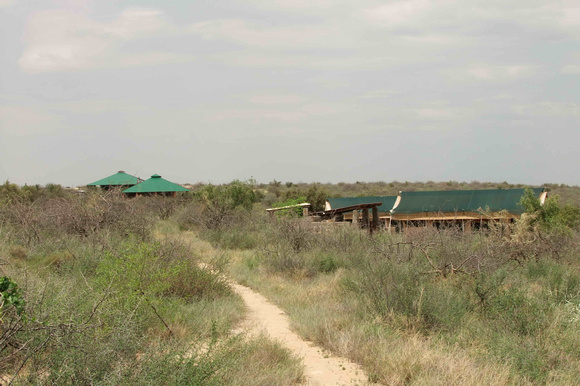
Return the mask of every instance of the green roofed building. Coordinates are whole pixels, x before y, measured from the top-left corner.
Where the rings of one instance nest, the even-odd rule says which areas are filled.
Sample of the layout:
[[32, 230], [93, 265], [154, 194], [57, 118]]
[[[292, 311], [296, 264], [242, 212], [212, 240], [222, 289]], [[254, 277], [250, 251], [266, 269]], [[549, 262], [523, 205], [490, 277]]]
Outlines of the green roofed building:
[[386, 226], [390, 219], [390, 211], [397, 199], [397, 196], [368, 196], [366, 197], [355, 197], [327, 198], [325, 205], [325, 210], [319, 213], [323, 220], [326, 219], [335, 222], [350, 222], [354, 225], [360, 226], [363, 228], [368, 228], [371, 232], [375, 229]]
[[[493, 190], [430, 191], [414, 192], [400, 192], [396, 202], [391, 212], [391, 221], [404, 224], [423, 222], [427, 224], [458, 221], [469, 227], [475, 222], [481, 223], [493, 220], [513, 220], [520, 217], [524, 210], [520, 205], [521, 199], [524, 195], [525, 189], [497, 189]], [[532, 192], [543, 203], [547, 194], [545, 188], [532, 188]]]
[[179, 185], [162, 178], [160, 175], [154, 174], [151, 178], [122, 191], [128, 196], [149, 195], [154, 195], [175, 196], [179, 192], [188, 192], [189, 190]]
[[[383, 203], [378, 208], [379, 218], [388, 218], [390, 215], [390, 211], [393, 207], [397, 199], [397, 196], [370, 196], [368, 197], [352, 197], [330, 198], [327, 199], [325, 205], [325, 211], [328, 211], [343, 208], [364, 204], [379, 203]], [[346, 220], [352, 220], [352, 213], [345, 213], [344, 218]]]
[[86, 185], [89, 186], [98, 186], [106, 190], [113, 189], [113, 188], [124, 189], [131, 187], [143, 181], [143, 180], [137, 177], [128, 174], [123, 171], [119, 171], [112, 175], [102, 179]]

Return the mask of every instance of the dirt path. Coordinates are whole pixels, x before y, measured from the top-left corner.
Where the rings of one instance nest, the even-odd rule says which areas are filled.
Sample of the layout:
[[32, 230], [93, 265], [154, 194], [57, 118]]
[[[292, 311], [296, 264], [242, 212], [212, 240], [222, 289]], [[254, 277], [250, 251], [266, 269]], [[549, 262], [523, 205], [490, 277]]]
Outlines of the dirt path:
[[244, 300], [248, 308], [248, 317], [241, 328], [245, 331], [254, 332], [264, 331], [274, 339], [279, 341], [300, 357], [302, 358], [305, 366], [305, 374], [308, 385], [363, 385], [368, 384], [363, 372], [358, 365], [354, 364], [346, 359], [334, 357], [324, 354], [322, 349], [301, 339], [297, 334], [291, 331], [288, 318], [282, 310], [268, 301], [265, 297], [247, 287], [237, 284], [232, 284], [233, 288]]

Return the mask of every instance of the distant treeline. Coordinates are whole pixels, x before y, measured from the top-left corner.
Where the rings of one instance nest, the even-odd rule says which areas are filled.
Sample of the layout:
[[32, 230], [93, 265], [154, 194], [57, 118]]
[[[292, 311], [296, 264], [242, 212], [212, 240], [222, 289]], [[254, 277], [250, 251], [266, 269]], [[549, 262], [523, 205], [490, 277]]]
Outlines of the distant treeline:
[[[301, 182], [283, 182], [275, 180], [268, 183], [258, 183], [252, 180], [242, 181], [244, 185], [251, 186], [255, 191], [260, 193], [262, 201], [268, 207], [275, 203], [304, 197], [317, 208], [323, 205], [326, 198], [331, 197], [395, 196], [401, 191], [467, 190], [476, 189], [503, 189], [537, 187], [536, 185], [518, 184], [511, 184], [507, 182], [481, 182], [477, 181], [465, 182], [450, 181], [444, 182], [429, 181], [425, 182], [394, 181], [390, 182], [351, 182], [328, 183], [313, 182], [309, 183]], [[75, 191], [64, 187], [58, 184], [37, 185], [28, 185], [20, 186], [6, 181], [0, 188], [0, 202], [5, 201], [10, 197], [17, 197], [31, 201], [44, 197], [47, 198], [62, 197]], [[580, 206], [580, 186], [572, 186], [564, 184], [545, 183], [538, 186], [546, 187], [550, 195], [558, 195], [563, 203]], [[207, 188], [210, 184], [198, 183], [194, 184], [186, 184], [192, 191], [190, 196], [194, 196], [196, 192]], [[225, 185], [241, 183], [237, 180]]]

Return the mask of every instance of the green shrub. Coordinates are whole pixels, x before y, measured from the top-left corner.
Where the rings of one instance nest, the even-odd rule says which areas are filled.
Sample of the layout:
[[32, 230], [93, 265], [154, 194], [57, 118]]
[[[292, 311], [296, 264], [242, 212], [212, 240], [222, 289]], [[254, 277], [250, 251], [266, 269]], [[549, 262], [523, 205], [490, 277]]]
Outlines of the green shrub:
[[[280, 210], [275, 212], [278, 218], [283, 217], [295, 217], [295, 218], [303, 216], [303, 207], [294, 207], [296, 208], [291, 208]], [[297, 205], [307, 202], [305, 196], [300, 196], [300, 197], [288, 199], [281, 202], [277, 202], [272, 205], [273, 208], [278, 208]]]
[[194, 196], [204, 207], [200, 221], [204, 226], [210, 229], [218, 229], [229, 223], [235, 216], [235, 211], [250, 211], [254, 203], [259, 202], [262, 198], [261, 193], [255, 189], [255, 181], [248, 181], [244, 182], [235, 180], [227, 185], [208, 185], [194, 192]]
[[14, 309], [18, 315], [22, 315], [25, 311], [25, 303], [24, 298], [17, 284], [11, 278], [3, 275], [0, 279], [0, 329], [2, 326], [2, 319], [3, 313], [7, 310]]
[[265, 265], [270, 272], [287, 274], [291, 275], [296, 273], [305, 271], [308, 267], [306, 260], [303, 255], [294, 251], [293, 250], [278, 246], [274, 246], [269, 248], [265, 248], [260, 251], [260, 259]]
[[526, 220], [532, 226], [537, 226], [544, 232], [571, 234], [571, 230], [576, 229], [580, 226], [580, 208], [568, 204], [562, 205], [559, 202], [559, 196], [548, 197], [542, 206], [538, 198], [536, 198], [532, 191], [527, 189], [519, 204], [525, 209], [528, 216]]
[[294, 385], [304, 381], [303, 370], [299, 359], [291, 355], [288, 350], [262, 336], [245, 341], [240, 335], [221, 341], [197, 342], [190, 346], [180, 347], [174, 344], [165, 344], [145, 352], [141, 360], [135, 366], [128, 368], [121, 368], [117, 377], [112, 379], [113, 383], [152, 385], [166, 384], [177, 385], [222, 385], [226, 384], [245, 385]]
[[97, 269], [97, 278], [101, 288], [109, 288], [119, 294], [119, 298], [129, 302], [127, 306], [132, 307], [135, 302], [139, 302], [141, 296], [173, 295], [189, 301], [193, 299], [212, 298], [232, 294], [226, 282], [217, 273], [198, 266], [197, 261], [188, 256], [187, 252], [172, 244], [146, 243], [137, 243], [133, 240], [123, 244], [120, 251], [105, 254]]
[[420, 273], [416, 268], [409, 264], [399, 265], [387, 260], [375, 260], [371, 261], [367, 261], [365, 266], [358, 272], [356, 277], [349, 287], [357, 292], [364, 304], [368, 304], [373, 312], [384, 317], [391, 315], [394, 312], [407, 316], [416, 316], [418, 311], [419, 301], [423, 291], [420, 286], [420, 281], [421, 277]]
[[489, 317], [494, 320], [499, 327], [518, 335], [525, 336], [539, 332], [547, 324], [550, 308], [549, 304], [543, 303], [536, 299], [527, 295], [521, 288], [510, 287], [500, 291], [489, 303]]
[[311, 204], [313, 211], [320, 211], [324, 210], [326, 200], [329, 196], [327, 191], [323, 188], [322, 188], [320, 184], [313, 184], [306, 193], [306, 198], [307, 202]]
[[186, 264], [175, 269], [171, 275], [167, 277], [167, 287], [164, 291], [164, 294], [178, 297], [187, 301], [206, 299], [215, 299], [224, 296], [231, 296], [232, 292], [225, 279], [215, 272], [213, 272], [208, 268], [202, 268], [196, 265], [190, 264]]
[[554, 304], [562, 303], [580, 298], [580, 274], [570, 270], [563, 266], [551, 260], [541, 259], [541, 260], [530, 262], [526, 267], [526, 274], [528, 278], [539, 281], [542, 287], [545, 291], [546, 298], [554, 302]]
[[323, 273], [330, 273], [335, 271], [339, 268], [343, 266], [336, 256], [332, 254], [328, 253], [316, 253], [313, 261], [313, 265], [316, 271]]
[[463, 317], [469, 312], [472, 307], [466, 293], [456, 287], [445, 282], [437, 282], [425, 287], [425, 288], [418, 312], [421, 320], [428, 329], [439, 330], [447, 330], [454, 331], [460, 327]]

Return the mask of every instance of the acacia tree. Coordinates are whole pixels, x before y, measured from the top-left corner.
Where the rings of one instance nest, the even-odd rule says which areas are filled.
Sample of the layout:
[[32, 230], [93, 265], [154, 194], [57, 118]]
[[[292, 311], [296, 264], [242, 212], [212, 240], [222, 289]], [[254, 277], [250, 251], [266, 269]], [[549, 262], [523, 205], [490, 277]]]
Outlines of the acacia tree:
[[208, 185], [199, 190], [194, 193], [195, 198], [203, 204], [203, 211], [201, 219], [203, 225], [211, 229], [217, 229], [224, 226], [233, 216], [235, 212], [241, 210], [246, 211], [250, 211], [254, 203], [259, 202], [262, 198], [262, 194], [255, 189], [255, 183], [253, 180], [245, 181], [236, 180], [226, 185]]

